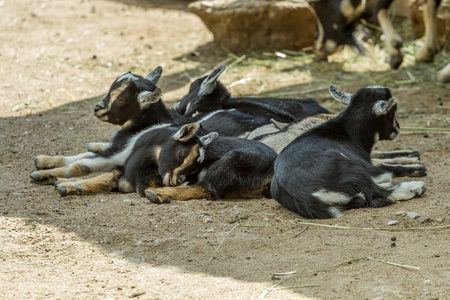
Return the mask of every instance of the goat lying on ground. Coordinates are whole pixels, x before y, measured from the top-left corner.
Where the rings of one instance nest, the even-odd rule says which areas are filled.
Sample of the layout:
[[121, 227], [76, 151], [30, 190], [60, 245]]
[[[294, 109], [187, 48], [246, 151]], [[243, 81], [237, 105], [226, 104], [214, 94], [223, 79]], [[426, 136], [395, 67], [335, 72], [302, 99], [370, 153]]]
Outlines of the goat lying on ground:
[[[308, 130], [317, 126], [331, 119], [335, 115], [325, 114], [321, 114], [304, 119], [298, 122], [293, 122], [289, 124], [282, 124], [277, 122], [260, 127], [251, 132], [248, 138], [260, 141], [275, 150], [278, 154], [289, 144], [296, 138]], [[412, 177], [422, 177], [427, 175], [425, 166], [420, 164], [420, 152], [404, 150], [405, 151], [398, 151], [380, 152], [375, 151], [371, 153], [371, 160], [373, 164], [393, 173], [394, 176], [399, 177], [407, 176]]]
[[[53, 184], [58, 181], [58, 185], [69, 185], [66, 180], [60, 179], [82, 176], [95, 172], [107, 172], [122, 167], [136, 144], [142, 136], [154, 130], [156, 126], [164, 126], [191, 121], [192, 117], [179, 116], [165, 106], [161, 99], [161, 91], [153, 82], [157, 81], [153, 75], [156, 70], [145, 78], [129, 73], [123, 74], [115, 80], [105, 98], [96, 105], [94, 112], [99, 120], [122, 126], [120, 130], [115, 132], [111, 141], [97, 153], [88, 152], [73, 156], [39, 156], [35, 158], [35, 164], [38, 171], [31, 173], [32, 181], [44, 184]], [[269, 122], [266, 118], [251, 116], [235, 110], [221, 110], [206, 114], [199, 114], [194, 119], [209, 131], [217, 131], [225, 135], [245, 135], [256, 128]], [[101, 177], [83, 182], [85, 188], [79, 188], [77, 193], [82, 194], [105, 190], [96, 188], [100, 186]], [[117, 178], [121, 172], [114, 172], [115, 175], [104, 175], [106, 179]], [[106, 185], [105, 189], [110, 189], [110, 185]], [[61, 189], [61, 194], [65, 196], [65, 192]], [[65, 189], [70, 193], [75, 191]], [[158, 68], [159, 74], [162, 69]]]
[[[159, 173], [166, 187], [158, 188], [146, 188], [145, 193], [148, 199], [155, 203], [164, 203], [171, 199], [184, 200], [203, 198], [209, 199], [226, 198], [253, 198], [263, 196], [270, 197], [269, 187], [273, 172], [273, 164], [277, 154], [269, 147], [257, 141], [248, 140], [230, 137], [222, 137], [215, 133], [206, 134], [200, 130], [198, 124], [193, 123], [184, 126], [179, 132], [187, 131], [189, 134], [176, 133], [170, 142], [164, 144], [160, 151], [159, 162]], [[176, 186], [184, 182], [187, 177], [193, 174], [198, 174], [198, 181], [193, 185]]]
[[421, 195], [425, 192], [424, 182], [420, 181], [404, 182], [392, 187], [392, 175], [381, 168], [373, 166], [370, 161], [370, 153], [373, 146], [378, 140], [391, 140], [396, 138], [399, 132], [399, 125], [395, 117], [397, 105], [389, 89], [382, 87], [368, 87], [360, 89], [353, 95], [339, 91], [331, 84], [330, 91], [333, 97], [349, 106], [334, 118], [304, 133], [283, 149], [276, 159], [271, 187], [271, 195], [285, 207], [307, 218], [329, 218], [341, 216], [341, 211], [352, 208], [385, 206], [400, 200], [408, 200]]
[[181, 99], [175, 103], [174, 108], [180, 115], [191, 116], [201, 112], [210, 112], [219, 109], [235, 109], [244, 113], [269, 119], [273, 119], [280, 122], [290, 122], [310, 116], [329, 112], [318, 104], [313, 98], [297, 99], [265, 98], [247, 97], [232, 97], [225, 87], [217, 79], [225, 69], [225, 64], [217, 67], [208, 75], [194, 81], [191, 85], [188, 93]]

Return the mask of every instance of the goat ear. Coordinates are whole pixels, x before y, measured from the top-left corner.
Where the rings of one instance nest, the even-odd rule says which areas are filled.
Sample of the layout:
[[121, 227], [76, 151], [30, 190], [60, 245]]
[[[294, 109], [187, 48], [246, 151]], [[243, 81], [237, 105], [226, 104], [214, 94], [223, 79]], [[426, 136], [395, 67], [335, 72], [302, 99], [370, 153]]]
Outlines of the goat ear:
[[157, 84], [162, 74], [163, 70], [161, 66], [158, 66], [158, 67], [146, 76], [145, 79], [149, 80], [150, 81], [154, 84]]
[[174, 138], [174, 139], [179, 141], [183, 143], [188, 141], [189, 140], [193, 137], [200, 127], [200, 125], [196, 123], [190, 123], [192, 124], [187, 124], [182, 127], [181, 127], [179, 131], [175, 133]]
[[156, 102], [161, 99], [162, 92], [160, 88], [156, 88], [153, 92], [149, 91], [144, 91], [140, 92], [137, 99], [142, 108], [143, 107], [147, 105], [152, 104]]
[[282, 130], [283, 129], [290, 124], [288, 123], [286, 123], [280, 122], [274, 119], [270, 119], [270, 121], [278, 130]]
[[206, 135], [201, 137], [200, 140], [201, 143], [203, 147], [205, 147], [209, 144], [215, 139], [217, 138], [219, 134], [216, 132], [212, 132]]
[[396, 103], [396, 99], [393, 97], [392, 97], [388, 100], [378, 100], [373, 106], [373, 111], [376, 117], [381, 117], [379, 116], [383, 115], [387, 114]]
[[330, 84], [329, 87], [329, 91], [330, 93], [333, 98], [347, 106], [349, 105], [352, 95], [352, 94], [340, 91], [332, 84]]
[[198, 96], [203, 96], [212, 93], [216, 86], [218, 78], [225, 69], [226, 67], [225, 65], [221, 65], [217, 67], [204, 79], [204, 80], [201, 85], [198, 94]]

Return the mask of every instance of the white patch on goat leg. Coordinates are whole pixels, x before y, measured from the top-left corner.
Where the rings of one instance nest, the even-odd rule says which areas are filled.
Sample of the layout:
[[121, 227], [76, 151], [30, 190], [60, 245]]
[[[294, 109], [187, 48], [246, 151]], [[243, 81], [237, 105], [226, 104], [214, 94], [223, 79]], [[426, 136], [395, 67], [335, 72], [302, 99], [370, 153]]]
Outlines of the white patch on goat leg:
[[325, 189], [321, 189], [311, 195], [329, 205], [334, 206], [343, 206], [347, 204], [352, 199], [349, 196], [342, 193], [337, 192], [327, 191]]
[[97, 153], [110, 147], [111, 145], [111, 143], [93, 142], [91, 144], [90, 142], [87, 146], [88, 151], [92, 152]]
[[384, 173], [375, 177], [372, 177], [372, 181], [376, 184], [384, 188], [390, 188], [392, 185], [392, 174], [390, 173]]
[[343, 215], [339, 209], [333, 206], [330, 206], [328, 209], [329, 214], [333, 217], [335, 218], [340, 217]]
[[426, 188], [423, 181], [412, 181], [410, 182], [404, 182], [397, 185], [392, 188], [392, 193], [386, 198], [389, 200], [393, 202], [408, 200], [409, 200], [418, 196], [420, 196], [425, 192]]
[[374, 158], [371, 160], [373, 165], [377, 166], [381, 164], [386, 164], [395, 165], [393, 164], [408, 165], [418, 164], [421, 162], [415, 157], [397, 157], [399, 158], [383, 159], [378, 159]]

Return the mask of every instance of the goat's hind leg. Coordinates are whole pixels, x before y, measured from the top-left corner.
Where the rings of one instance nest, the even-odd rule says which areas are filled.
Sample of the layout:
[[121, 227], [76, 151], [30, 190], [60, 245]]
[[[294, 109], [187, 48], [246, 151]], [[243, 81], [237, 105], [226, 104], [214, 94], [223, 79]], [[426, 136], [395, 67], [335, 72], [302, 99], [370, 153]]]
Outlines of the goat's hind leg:
[[56, 168], [66, 166], [71, 164], [82, 159], [88, 158], [93, 156], [96, 155], [92, 152], [86, 152], [73, 156], [53, 156], [39, 155], [34, 158], [34, 163], [37, 170], [43, 170]]
[[426, 192], [426, 188], [423, 181], [412, 181], [408, 182], [403, 182], [392, 187], [389, 191], [390, 193], [387, 199], [393, 202], [409, 200], [422, 195]]
[[88, 175], [93, 172], [109, 172], [115, 168], [115, 163], [106, 158], [100, 157], [88, 157], [88, 158], [80, 160], [67, 166], [65, 166], [48, 170], [40, 170], [33, 172], [30, 176], [33, 182], [43, 184], [54, 184], [60, 178], [65, 178], [78, 177]]
[[118, 187], [118, 182], [122, 172], [116, 170], [94, 177], [86, 179], [70, 181], [65, 180], [63, 181], [59, 181], [55, 183], [56, 188], [61, 196], [74, 195], [82, 195], [98, 193], [105, 192], [109, 192], [113, 189]]

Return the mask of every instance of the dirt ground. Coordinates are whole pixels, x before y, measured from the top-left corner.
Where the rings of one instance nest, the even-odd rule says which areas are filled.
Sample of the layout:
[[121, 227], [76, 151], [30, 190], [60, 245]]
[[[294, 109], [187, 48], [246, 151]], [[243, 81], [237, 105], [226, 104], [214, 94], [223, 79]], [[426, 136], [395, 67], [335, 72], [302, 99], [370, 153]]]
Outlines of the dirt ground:
[[[413, 54], [421, 44], [410, 36], [405, 37], [405, 66], [397, 71], [389, 70], [382, 47], [366, 44], [370, 55], [363, 57], [346, 48], [327, 63], [313, 62], [311, 54], [287, 52], [285, 57], [272, 51], [235, 54], [216, 48], [212, 43], [212, 36], [197, 17], [188, 12], [185, 1], [169, 1], [35, 0], [0, 1], [0, 104], [0, 294], [2, 299], [121, 299], [125, 298], [160, 299], [450, 299], [450, 178], [449, 135], [450, 85], [435, 83], [435, 71], [449, 60], [449, 51], [440, 53], [433, 64], [414, 64]], [[171, 202], [163, 205], [155, 205], [135, 194], [112, 193], [88, 196], [69, 196], [62, 199], [52, 187], [33, 184], [28, 176], [34, 170], [33, 157], [37, 155], [74, 154], [84, 152], [89, 141], [107, 141], [116, 127], [98, 122], [93, 115], [93, 107], [106, 92], [116, 77], [130, 70], [143, 76], [161, 64], [164, 72], [159, 84], [169, 105], [188, 91], [189, 82], [222, 63], [230, 65], [220, 79], [234, 95], [272, 95], [286, 97], [314, 97], [330, 110], [338, 113], [343, 107], [333, 102], [325, 89], [331, 81], [348, 93], [366, 85], [388, 85], [399, 100], [398, 119], [404, 131], [397, 141], [379, 143], [378, 148], [383, 150], [412, 149], [421, 151], [421, 161], [428, 168], [427, 191], [423, 197], [383, 208], [346, 211], [342, 218], [327, 220], [306, 220], [280, 206], [272, 199]], [[414, 211], [421, 216], [413, 221], [405, 215]], [[388, 221], [399, 220], [399, 225], [388, 226]], [[397, 182], [411, 179], [398, 177]]]

